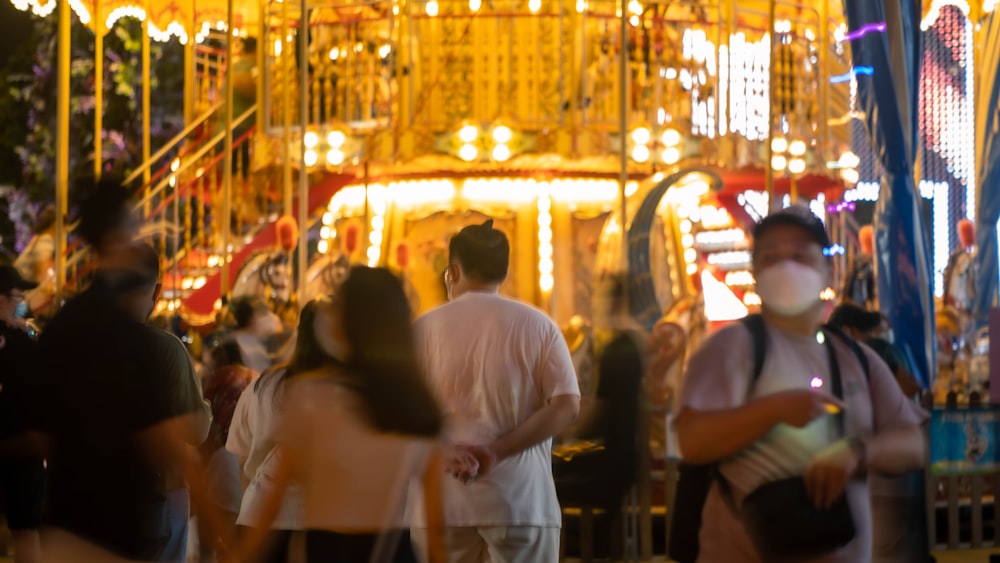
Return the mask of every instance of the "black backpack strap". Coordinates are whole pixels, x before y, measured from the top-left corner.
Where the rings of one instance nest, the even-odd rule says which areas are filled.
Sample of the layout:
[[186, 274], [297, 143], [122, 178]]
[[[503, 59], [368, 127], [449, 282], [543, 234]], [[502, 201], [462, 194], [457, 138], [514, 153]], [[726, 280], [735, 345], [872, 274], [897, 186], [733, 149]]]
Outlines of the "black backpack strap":
[[761, 375], [763, 370], [765, 359], [767, 343], [767, 332], [763, 317], [759, 314], [752, 314], [742, 318], [742, 323], [750, 333], [751, 337], [751, 344], [754, 364], [752, 373], [748, 388], [748, 394]]
[[867, 355], [864, 351], [859, 343], [845, 333], [838, 327], [830, 325], [825, 325], [821, 328], [825, 333], [834, 335], [840, 339], [854, 354], [857, 358], [862, 368], [865, 378], [870, 381], [870, 365]]

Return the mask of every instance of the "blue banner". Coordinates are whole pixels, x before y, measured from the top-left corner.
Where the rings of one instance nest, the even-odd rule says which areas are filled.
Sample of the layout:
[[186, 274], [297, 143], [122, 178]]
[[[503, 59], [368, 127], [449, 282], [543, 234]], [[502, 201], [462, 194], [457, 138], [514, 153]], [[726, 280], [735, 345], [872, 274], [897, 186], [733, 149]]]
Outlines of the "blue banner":
[[895, 331], [897, 346], [902, 352], [908, 368], [926, 388], [930, 383], [934, 368], [934, 313], [931, 289], [929, 240], [923, 224], [914, 177], [914, 162], [917, 145], [921, 1], [917, 0], [844, 0], [845, 14], [851, 31], [878, 24], [884, 25], [885, 32], [866, 34], [851, 41], [853, 69], [871, 69], [856, 78], [858, 109], [863, 112], [868, 139], [878, 158], [884, 173], [875, 217], [876, 237], [876, 270], [879, 308]]
[[978, 208], [976, 216], [977, 224], [977, 294], [974, 312], [980, 327], [987, 323], [990, 308], [997, 305], [998, 285], [998, 262], [997, 223], [1000, 218], [1000, 76], [996, 69], [1000, 63], [1000, 9], [991, 15], [982, 35], [982, 58], [978, 67], [988, 71], [977, 74], [979, 90], [976, 108], [976, 147], [978, 154], [977, 198]]
[[932, 411], [929, 427], [930, 437], [930, 453], [931, 471], [936, 475], [947, 475], [977, 473], [991, 473], [1000, 470], [1000, 449], [996, 440], [1000, 434], [1000, 409], [986, 407], [962, 409], [936, 409]]

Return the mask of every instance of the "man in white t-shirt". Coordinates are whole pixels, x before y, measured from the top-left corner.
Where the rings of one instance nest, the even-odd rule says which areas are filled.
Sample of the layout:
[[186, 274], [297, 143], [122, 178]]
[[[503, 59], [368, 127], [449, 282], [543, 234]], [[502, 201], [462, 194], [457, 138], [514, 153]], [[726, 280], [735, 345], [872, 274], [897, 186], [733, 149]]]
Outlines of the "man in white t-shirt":
[[[887, 366], [872, 350], [862, 345], [869, 372], [843, 339], [819, 337], [824, 308], [820, 295], [832, 283], [830, 261], [823, 253], [830, 244], [823, 223], [804, 206], [795, 206], [766, 217], [754, 230], [753, 268], [766, 330], [766, 353], [758, 380], [752, 381], [754, 355], [750, 331], [740, 323], [727, 326], [708, 338], [690, 360], [685, 377], [676, 427], [685, 461], [696, 464], [718, 463], [720, 473], [732, 494], [725, 495], [719, 481], [714, 482], [702, 512], [698, 563], [758, 563], [763, 560], [733, 505], [741, 505], [744, 497], [765, 483], [803, 475], [812, 502], [827, 508], [846, 493], [856, 531], [853, 540], [840, 548], [814, 557], [810, 562], [862, 563], [871, 561], [871, 515], [867, 473], [900, 474], [920, 468], [925, 456], [924, 440], [919, 426], [927, 415], [904, 397]], [[842, 383], [842, 398], [833, 395], [836, 373]], [[842, 430], [830, 411], [843, 411]]]
[[[445, 279], [450, 301], [416, 321], [417, 347], [424, 371], [445, 412], [448, 438], [461, 456], [475, 459], [467, 471], [455, 468], [443, 487], [446, 522], [449, 529], [449, 560], [454, 563], [523, 563], [553, 563], [557, 561], [561, 516], [551, 470], [551, 438], [572, 424], [579, 412], [580, 393], [569, 351], [558, 327], [544, 313], [527, 304], [500, 296], [498, 291], [508, 272], [509, 244], [506, 236], [489, 222], [466, 227], [451, 239]], [[416, 544], [423, 544], [425, 523], [418, 518], [424, 511], [417, 506], [411, 506], [416, 517], [413, 534]]]

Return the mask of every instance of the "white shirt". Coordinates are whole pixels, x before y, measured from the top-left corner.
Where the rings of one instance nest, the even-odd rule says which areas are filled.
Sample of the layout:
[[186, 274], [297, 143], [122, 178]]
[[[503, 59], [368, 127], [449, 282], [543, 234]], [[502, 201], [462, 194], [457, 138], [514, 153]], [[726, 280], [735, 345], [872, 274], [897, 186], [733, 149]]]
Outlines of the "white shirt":
[[406, 493], [412, 481], [423, 477], [435, 440], [379, 432], [367, 422], [361, 398], [338, 383], [335, 377], [305, 375], [293, 383], [288, 391], [286, 416], [283, 422], [282, 443], [296, 452], [300, 461], [297, 479], [301, 483], [304, 501], [303, 528], [352, 533], [406, 528]]
[[[417, 350], [421, 357], [423, 370], [436, 394], [445, 416], [449, 441], [456, 444], [486, 445], [516, 428], [557, 395], [581, 395], [569, 351], [557, 326], [541, 310], [493, 293], [469, 292], [426, 314], [416, 322]], [[449, 526], [560, 526], [561, 516], [551, 471], [551, 440], [546, 440], [498, 463], [491, 473], [466, 484], [447, 476], [443, 484], [446, 521]], [[419, 495], [414, 493], [415, 527], [424, 527]]]
[[[282, 370], [266, 374], [245, 389], [236, 406], [226, 445], [226, 449], [245, 461], [242, 470], [251, 480], [243, 495], [236, 524], [244, 526], [253, 526], [258, 524], [264, 501], [272, 489], [276, 460], [277, 435], [280, 427], [281, 409], [285, 408], [284, 393], [279, 393]], [[301, 530], [302, 499], [299, 486], [293, 482], [286, 490], [282, 504], [272, 528], [280, 530]]]

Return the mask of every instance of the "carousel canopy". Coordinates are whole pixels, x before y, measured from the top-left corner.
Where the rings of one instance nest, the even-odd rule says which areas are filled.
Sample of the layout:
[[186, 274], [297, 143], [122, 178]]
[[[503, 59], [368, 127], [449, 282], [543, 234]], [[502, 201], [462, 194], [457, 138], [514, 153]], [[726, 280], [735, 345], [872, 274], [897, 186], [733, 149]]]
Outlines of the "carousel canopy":
[[[73, 11], [82, 22], [97, 33], [106, 34], [118, 20], [124, 17], [131, 17], [148, 22], [150, 37], [164, 42], [176, 36], [184, 44], [192, 37], [205, 36], [211, 30], [225, 30], [227, 19], [227, 0], [68, 0]], [[235, 0], [233, 18], [234, 30], [255, 27], [259, 20], [259, 3], [254, 0]], [[59, 0], [10, 0], [14, 6], [23, 11], [30, 11], [39, 16], [47, 16], [55, 12]]]

